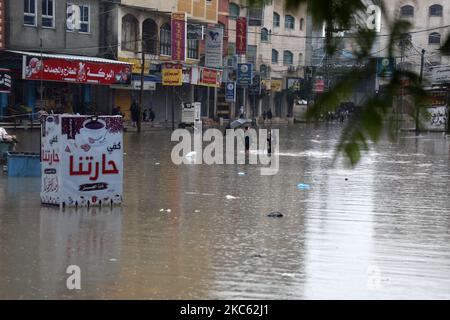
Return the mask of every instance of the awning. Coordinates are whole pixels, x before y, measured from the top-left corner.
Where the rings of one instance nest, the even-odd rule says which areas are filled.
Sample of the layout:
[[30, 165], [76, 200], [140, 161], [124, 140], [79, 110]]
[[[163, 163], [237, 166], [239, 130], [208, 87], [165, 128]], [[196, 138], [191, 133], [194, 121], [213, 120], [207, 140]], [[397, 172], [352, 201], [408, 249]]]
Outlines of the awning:
[[97, 63], [119, 64], [124, 65], [131, 65], [131, 63], [120, 61], [102, 58], [86, 56], [73, 55], [59, 54], [53, 54], [43, 53], [41, 56], [41, 53], [37, 52], [15, 51], [13, 50], [5, 50], [8, 52], [14, 53], [27, 56], [40, 57], [44, 58], [57, 59], [69, 60], [78, 61], [83, 61]]
[[63, 82], [82, 84], [114, 85], [118, 84], [125, 85], [131, 84], [132, 72], [132, 64], [125, 62], [95, 57], [73, 55], [40, 53], [36, 52], [14, 51], [8, 51], [12, 53], [22, 55], [23, 59], [22, 70], [22, 78], [25, 80], [37, 80]]

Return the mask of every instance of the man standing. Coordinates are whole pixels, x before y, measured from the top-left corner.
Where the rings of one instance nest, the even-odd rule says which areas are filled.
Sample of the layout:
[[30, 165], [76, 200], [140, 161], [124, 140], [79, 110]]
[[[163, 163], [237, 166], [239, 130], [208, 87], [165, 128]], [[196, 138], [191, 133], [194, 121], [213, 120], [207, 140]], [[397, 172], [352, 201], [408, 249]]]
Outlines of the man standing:
[[131, 115], [132, 121], [132, 126], [135, 127], [139, 117], [139, 108], [137, 103], [135, 99], [134, 98], [130, 108]]

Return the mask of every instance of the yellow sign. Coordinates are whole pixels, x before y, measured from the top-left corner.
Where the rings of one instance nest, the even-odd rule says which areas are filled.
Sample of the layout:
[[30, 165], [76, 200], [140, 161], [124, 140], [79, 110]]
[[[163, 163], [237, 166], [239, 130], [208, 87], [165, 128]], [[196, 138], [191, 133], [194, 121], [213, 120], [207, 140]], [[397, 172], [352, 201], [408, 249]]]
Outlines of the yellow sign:
[[163, 69], [162, 70], [162, 82], [164, 86], [182, 86], [183, 75], [182, 70], [183, 69], [169, 69], [165, 68]]
[[270, 90], [271, 88], [271, 80], [267, 79], [261, 79], [261, 85], [263, 88], [264, 86], [266, 90]]
[[271, 79], [271, 91], [277, 92], [281, 92], [282, 90], [283, 84], [283, 80], [281, 79]]
[[[119, 61], [125, 62], [129, 63], [133, 65], [132, 69], [132, 73], [141, 74], [141, 60], [133, 58], [119, 58]], [[145, 61], [145, 65], [144, 72], [145, 74], [149, 74], [150, 72], [150, 65], [151, 65], [150, 61]]]

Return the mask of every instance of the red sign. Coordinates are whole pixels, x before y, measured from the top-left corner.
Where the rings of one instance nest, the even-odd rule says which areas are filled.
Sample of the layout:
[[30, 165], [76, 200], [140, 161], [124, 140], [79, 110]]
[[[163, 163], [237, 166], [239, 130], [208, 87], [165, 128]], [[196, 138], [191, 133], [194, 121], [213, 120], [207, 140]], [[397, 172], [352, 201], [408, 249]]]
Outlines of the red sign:
[[214, 87], [220, 87], [222, 78], [222, 71], [220, 70], [205, 68], [200, 68], [199, 73], [199, 85], [209, 86]]
[[324, 90], [325, 84], [323, 79], [317, 79], [315, 83], [314, 91], [320, 93], [324, 92]]
[[236, 20], [236, 54], [238, 54], [242, 55], [246, 54], [247, 48], [247, 22], [245, 17], [241, 17]]
[[0, 0], [0, 50], [4, 50], [5, 48], [5, 34], [6, 36], [5, 28], [6, 24], [5, 23], [5, 2], [4, 0]]
[[186, 41], [186, 16], [184, 12], [179, 13], [172, 13], [171, 28], [171, 38], [172, 56], [172, 60], [177, 61], [185, 61]]
[[44, 58], [42, 63], [38, 57], [25, 57], [23, 67], [23, 79], [30, 80], [39, 80], [65, 82], [95, 84], [107, 85], [116, 84], [131, 84], [132, 66], [124, 64], [119, 64], [99, 63], [75, 60], [69, 60], [54, 58]]

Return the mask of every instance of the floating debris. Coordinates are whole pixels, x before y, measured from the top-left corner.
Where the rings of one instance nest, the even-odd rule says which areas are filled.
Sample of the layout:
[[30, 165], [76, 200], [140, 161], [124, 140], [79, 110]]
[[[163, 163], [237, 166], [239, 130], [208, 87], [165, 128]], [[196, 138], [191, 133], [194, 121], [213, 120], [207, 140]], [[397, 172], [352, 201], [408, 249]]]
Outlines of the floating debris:
[[275, 218], [279, 218], [283, 217], [283, 214], [279, 212], [275, 211], [277, 212], [272, 212], [268, 214], [268, 217]]
[[305, 190], [310, 189], [310, 185], [309, 184], [299, 183], [297, 186], [298, 189]]
[[226, 197], [224, 197], [228, 200], [230, 200], [239, 199], [237, 197], [230, 195], [226, 195]]

